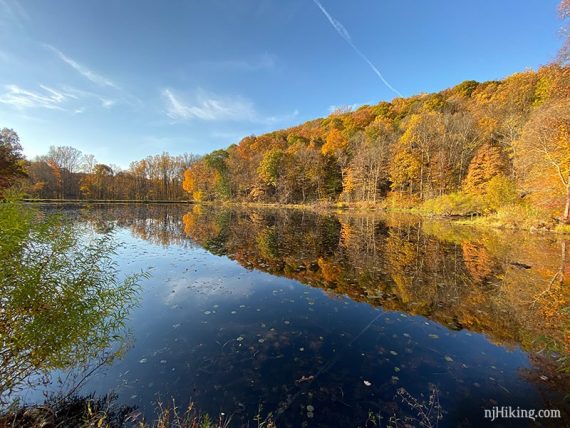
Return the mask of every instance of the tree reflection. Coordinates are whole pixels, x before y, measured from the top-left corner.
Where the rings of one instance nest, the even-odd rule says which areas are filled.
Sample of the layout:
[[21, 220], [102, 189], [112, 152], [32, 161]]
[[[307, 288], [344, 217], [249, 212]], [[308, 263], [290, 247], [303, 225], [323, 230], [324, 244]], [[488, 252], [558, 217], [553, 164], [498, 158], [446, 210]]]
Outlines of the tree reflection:
[[570, 352], [570, 300], [568, 266], [565, 243], [556, 238], [495, 230], [478, 230], [440, 222], [432, 222], [398, 216], [341, 214], [334, 216], [323, 216], [300, 211], [254, 210], [198, 208], [183, 215], [184, 232], [194, 241], [217, 254], [226, 254], [244, 266], [291, 278], [327, 291], [388, 309], [426, 316], [452, 329], [467, 329], [485, 334], [496, 343], [510, 346], [519, 345], [529, 352], [555, 351], [563, 364]]

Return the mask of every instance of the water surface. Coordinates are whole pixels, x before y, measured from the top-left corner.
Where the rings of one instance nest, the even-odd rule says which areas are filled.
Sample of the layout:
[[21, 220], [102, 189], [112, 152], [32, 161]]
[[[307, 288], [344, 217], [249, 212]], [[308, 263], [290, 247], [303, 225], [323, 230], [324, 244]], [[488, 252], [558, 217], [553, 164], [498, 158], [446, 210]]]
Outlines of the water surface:
[[[569, 379], [558, 371], [569, 351], [569, 281], [565, 242], [557, 237], [474, 229], [402, 216], [309, 213], [295, 210], [237, 209], [178, 206], [116, 206], [66, 207], [65, 214], [103, 230], [113, 228], [124, 245], [116, 257], [124, 273], [149, 269], [153, 276], [144, 282], [141, 303], [128, 317], [132, 345], [122, 358], [95, 371], [80, 390], [100, 394], [116, 391], [119, 403], [139, 408], [148, 419], [153, 417], [157, 401], [174, 399], [181, 407], [190, 402], [212, 415], [232, 415], [233, 425], [254, 424], [254, 415], [273, 413], [278, 426], [364, 426], [372, 413], [382, 418], [382, 427], [391, 419], [418, 425], [419, 411], [402, 400], [403, 388], [415, 405], [427, 405], [435, 387], [443, 416], [438, 426], [482, 426], [484, 409], [497, 405], [527, 408], [560, 408], [568, 416]], [[511, 421], [512, 426], [525, 426], [521, 421]]]

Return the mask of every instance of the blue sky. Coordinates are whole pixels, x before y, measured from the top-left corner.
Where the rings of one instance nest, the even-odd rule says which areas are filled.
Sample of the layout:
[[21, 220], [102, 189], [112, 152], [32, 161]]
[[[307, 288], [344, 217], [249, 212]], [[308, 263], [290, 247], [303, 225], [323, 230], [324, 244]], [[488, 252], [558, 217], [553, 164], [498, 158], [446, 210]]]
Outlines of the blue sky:
[[561, 25], [556, 13], [557, 0], [429, 0], [184, 0], [120, 0], [0, 0], [0, 126], [17, 130], [27, 157], [45, 153], [50, 145], [71, 145], [94, 155], [101, 162], [127, 167], [130, 161], [161, 152], [202, 154], [237, 142], [244, 136], [291, 126], [313, 118], [326, 116], [334, 106], [369, 104], [391, 99], [399, 93], [405, 96], [440, 90], [468, 79], [491, 80], [552, 61], [561, 42], [558, 32]]

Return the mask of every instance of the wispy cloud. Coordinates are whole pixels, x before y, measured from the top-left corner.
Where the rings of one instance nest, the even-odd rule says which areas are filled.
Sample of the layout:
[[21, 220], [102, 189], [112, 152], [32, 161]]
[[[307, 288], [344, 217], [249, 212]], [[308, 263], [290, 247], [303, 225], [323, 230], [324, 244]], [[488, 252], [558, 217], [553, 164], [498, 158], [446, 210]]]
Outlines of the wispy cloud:
[[66, 110], [62, 105], [74, 96], [56, 90], [43, 85], [39, 86], [43, 91], [33, 91], [24, 89], [16, 85], [5, 85], [5, 92], [0, 97], [0, 103], [8, 105], [20, 110], [30, 108], [42, 108], [54, 110]]
[[81, 90], [68, 86], [53, 87], [42, 84], [38, 85], [38, 89], [28, 89], [15, 84], [4, 85], [4, 92], [0, 94], [0, 104], [8, 105], [16, 109], [20, 110], [41, 108], [52, 110], [70, 111], [76, 114], [82, 113], [92, 106], [94, 101], [101, 107], [107, 109], [114, 105], [115, 101], [101, 96], [94, 93]]
[[169, 117], [175, 120], [184, 120], [188, 121], [196, 119], [208, 121], [231, 120], [246, 120], [251, 121], [255, 119], [256, 113], [252, 103], [248, 100], [240, 99], [226, 99], [214, 96], [208, 96], [202, 93], [197, 96], [195, 101], [191, 104], [184, 101], [178, 96], [174, 94], [172, 90], [168, 89], [164, 89], [162, 93], [167, 102], [167, 113]]
[[93, 99], [98, 101], [101, 107], [108, 109], [115, 105], [116, 101], [110, 98], [101, 95], [94, 92], [79, 89], [66, 85], [62, 85], [62, 90], [78, 99]]
[[52, 52], [62, 61], [71, 67], [80, 74], [87, 79], [96, 84], [102, 87], [108, 87], [116, 89], [120, 89], [115, 83], [106, 77], [101, 75], [97, 73], [85, 66], [79, 63], [62, 52], [56, 48], [48, 44], [44, 44], [45, 47]]
[[162, 94], [166, 102], [166, 114], [172, 119], [176, 121], [191, 121], [195, 120], [208, 121], [236, 121], [269, 124], [289, 119], [294, 117], [299, 113], [296, 111], [286, 116], [265, 116], [258, 113], [254, 105], [250, 100], [239, 97], [231, 98], [208, 94], [200, 89], [197, 94], [191, 101], [183, 99], [180, 95], [176, 94], [170, 89], [163, 89]]
[[400, 97], [403, 95], [396, 89], [385, 79], [383, 75], [380, 71], [372, 62], [354, 43], [349, 33], [342, 23], [341, 23], [329, 14], [328, 12], [320, 2], [319, 0], [312, 0], [316, 5], [326, 17], [331, 25], [339, 35], [342, 38], [348, 43], [351, 47], [368, 65], [384, 84], [388, 88], [395, 93]]
[[50, 51], [64, 63], [66, 64], [86, 79], [100, 87], [104, 95], [97, 94], [93, 92], [81, 91], [84, 94], [97, 98], [101, 101], [101, 106], [105, 108], [109, 108], [117, 104], [129, 105], [130, 107], [139, 108], [144, 104], [139, 98], [128, 91], [122, 88], [111, 79], [96, 72], [66, 55], [54, 46], [44, 43], [43, 46]]

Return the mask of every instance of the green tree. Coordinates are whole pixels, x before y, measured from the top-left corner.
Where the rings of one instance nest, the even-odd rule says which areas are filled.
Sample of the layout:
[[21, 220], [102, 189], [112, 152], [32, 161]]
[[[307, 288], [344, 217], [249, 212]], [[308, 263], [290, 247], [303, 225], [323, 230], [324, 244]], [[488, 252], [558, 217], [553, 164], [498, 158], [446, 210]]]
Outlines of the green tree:
[[282, 150], [278, 149], [271, 149], [265, 153], [260, 163], [258, 170], [259, 177], [264, 184], [276, 187], [283, 170], [283, 164], [284, 154]]
[[132, 275], [120, 280], [112, 256], [117, 246], [111, 234], [96, 235], [88, 230], [79, 230], [77, 226], [57, 215], [48, 215], [17, 202], [0, 202], [0, 231], [2, 235], [0, 242], [0, 335], [2, 346], [0, 357], [0, 403], [24, 384], [56, 370], [69, 370], [87, 363], [104, 352], [119, 352], [126, 315], [136, 302], [139, 280], [143, 274]]
[[214, 172], [215, 180], [215, 189], [219, 198], [226, 198], [230, 196], [230, 185], [228, 173], [227, 160], [230, 156], [226, 150], [217, 150], [204, 157], [204, 162], [207, 167]]

